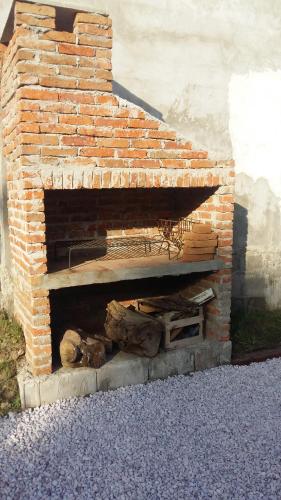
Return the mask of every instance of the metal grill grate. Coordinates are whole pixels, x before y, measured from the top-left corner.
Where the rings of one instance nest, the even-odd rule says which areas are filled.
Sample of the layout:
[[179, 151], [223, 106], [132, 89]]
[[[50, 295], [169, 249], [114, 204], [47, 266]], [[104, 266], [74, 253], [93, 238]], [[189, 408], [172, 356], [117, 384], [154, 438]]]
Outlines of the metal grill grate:
[[[149, 257], [160, 255], [166, 255], [171, 259], [178, 259], [180, 255], [183, 245], [183, 237], [185, 232], [191, 231], [193, 223], [200, 223], [189, 218], [183, 218], [178, 220], [164, 219], [160, 219], [156, 221], [145, 221], [145, 223], [129, 221], [126, 223], [131, 227], [138, 227], [145, 232], [149, 225], [155, 223], [155, 227], [158, 227], [159, 236], [150, 236], [142, 235], [138, 236], [116, 237], [99, 236], [87, 240], [66, 242], [57, 241], [55, 245], [55, 257], [57, 258], [57, 251], [59, 247], [63, 247], [67, 249], [69, 269], [71, 267], [74, 254], [80, 253], [94, 260], [108, 260]], [[115, 227], [115, 224], [109, 224], [104, 230], [106, 231]]]
[[81, 252], [88, 253], [90, 258], [97, 260], [111, 260], [120, 259], [137, 258], [160, 255], [168, 255], [171, 259], [170, 250], [170, 243], [164, 239], [159, 237], [152, 238], [144, 237], [108, 238], [98, 237], [89, 241], [80, 242], [69, 246], [68, 249], [69, 267], [71, 267], [72, 258], [74, 252], [79, 253]]

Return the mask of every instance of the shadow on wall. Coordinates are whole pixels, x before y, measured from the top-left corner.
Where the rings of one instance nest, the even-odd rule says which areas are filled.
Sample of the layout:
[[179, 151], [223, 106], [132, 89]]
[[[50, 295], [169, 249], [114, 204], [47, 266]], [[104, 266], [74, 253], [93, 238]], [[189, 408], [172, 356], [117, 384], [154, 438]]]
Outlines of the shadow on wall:
[[149, 104], [138, 97], [116, 81], [113, 81], [113, 93], [118, 96], [130, 102], [135, 105], [139, 106], [149, 113], [157, 119], [163, 121], [164, 121], [162, 113]]
[[[251, 276], [247, 275], [247, 259], [248, 237], [248, 209], [235, 202], [234, 209], [233, 244], [233, 264], [232, 287], [232, 313], [243, 310], [245, 311], [257, 308], [266, 308], [266, 300], [264, 296], [262, 296], [266, 285], [264, 276], [261, 275], [259, 269], [256, 269], [256, 273]], [[255, 296], [249, 296], [249, 289], [257, 290]]]
[[232, 288], [232, 292], [235, 299], [233, 305], [233, 309], [244, 309], [245, 305], [245, 284], [246, 262], [247, 241], [248, 233], [248, 213], [247, 209], [235, 202], [234, 209], [234, 224], [233, 231], [234, 229], [233, 240], [233, 265]]
[[273, 193], [268, 181], [263, 178], [254, 179], [244, 174], [238, 174], [236, 180], [236, 200], [234, 216], [233, 271], [233, 310], [238, 308], [247, 309], [262, 308], [275, 309], [281, 307], [281, 224], [280, 201], [277, 195]]

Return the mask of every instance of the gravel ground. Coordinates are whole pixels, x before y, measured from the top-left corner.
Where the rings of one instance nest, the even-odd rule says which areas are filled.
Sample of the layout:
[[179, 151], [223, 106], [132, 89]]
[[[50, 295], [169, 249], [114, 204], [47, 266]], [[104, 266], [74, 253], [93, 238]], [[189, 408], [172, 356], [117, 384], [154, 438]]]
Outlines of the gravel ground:
[[0, 498], [7, 499], [145, 499], [267, 499], [281, 499], [281, 359], [246, 367], [221, 367], [186, 377], [182, 376], [107, 393], [99, 393], [88, 398], [74, 399], [9, 416], [0, 420]]

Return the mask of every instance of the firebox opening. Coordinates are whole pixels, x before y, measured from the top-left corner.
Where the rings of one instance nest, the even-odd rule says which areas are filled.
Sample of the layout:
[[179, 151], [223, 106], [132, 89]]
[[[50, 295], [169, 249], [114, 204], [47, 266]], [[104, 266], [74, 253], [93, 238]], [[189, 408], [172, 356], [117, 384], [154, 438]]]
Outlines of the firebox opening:
[[[75, 329], [80, 328], [91, 337], [95, 334], [101, 335], [105, 334], [104, 324], [106, 319], [106, 305], [114, 299], [126, 307], [131, 306], [136, 306], [136, 300], [142, 298], [166, 296], [177, 293], [180, 293], [188, 299], [200, 293], [209, 286], [206, 280], [211, 273], [195, 273], [189, 275], [170, 277], [143, 279], [131, 281], [124, 281], [116, 283], [98, 284], [54, 290], [50, 291], [51, 319], [53, 363], [54, 370], [60, 366], [59, 346], [65, 331], [70, 328]], [[197, 324], [190, 327], [185, 327], [181, 333], [177, 340], [183, 339], [189, 336], [196, 338], [199, 334]], [[112, 354], [107, 355], [107, 361], [119, 351], [117, 345], [114, 346]]]
[[103, 189], [81, 190], [45, 190], [46, 235], [48, 272], [70, 269], [93, 260], [124, 260], [120, 264], [125, 266], [127, 259], [154, 257], [165, 255], [168, 260], [177, 258], [178, 248], [165, 240], [165, 221], [169, 221], [171, 229], [180, 220], [190, 216], [200, 221], [199, 207], [206, 202], [215, 192], [216, 188], [185, 188], [135, 189]]

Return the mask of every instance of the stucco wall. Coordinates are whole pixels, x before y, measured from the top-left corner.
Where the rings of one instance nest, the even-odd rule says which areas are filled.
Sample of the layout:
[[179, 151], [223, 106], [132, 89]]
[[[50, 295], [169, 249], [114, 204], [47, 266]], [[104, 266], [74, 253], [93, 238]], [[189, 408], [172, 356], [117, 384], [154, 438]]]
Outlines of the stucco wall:
[[[80, 0], [79, 8], [108, 12], [112, 18], [114, 34], [113, 53], [113, 71], [116, 92], [129, 99], [140, 103], [158, 117], [162, 118], [193, 142], [196, 147], [208, 149], [212, 157], [235, 158], [237, 175], [236, 196], [236, 215], [234, 297], [238, 303], [258, 302], [273, 307], [281, 306], [281, 158], [280, 154], [281, 114], [281, 17], [280, 0], [152, 0]], [[75, 0], [50, 0], [46, 3], [77, 8]], [[7, 9], [7, 0], [0, 0], [0, 13]]]

